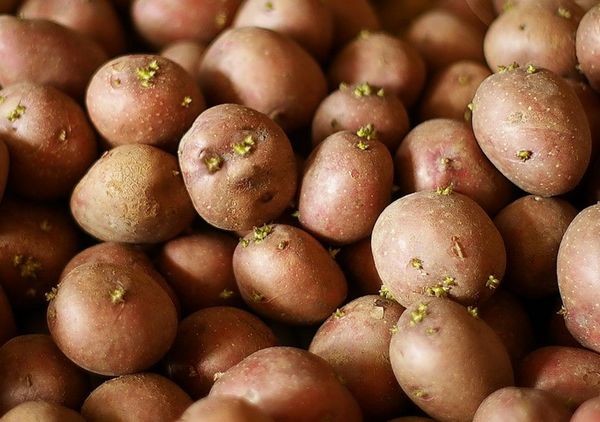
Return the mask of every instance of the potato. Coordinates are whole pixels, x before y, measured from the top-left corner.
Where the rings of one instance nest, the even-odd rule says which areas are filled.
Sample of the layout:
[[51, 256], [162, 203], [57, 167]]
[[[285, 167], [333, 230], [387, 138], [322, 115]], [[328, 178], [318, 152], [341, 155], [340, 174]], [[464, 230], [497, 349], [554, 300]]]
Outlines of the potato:
[[567, 79], [567, 83], [573, 88], [585, 111], [590, 128], [592, 140], [591, 163], [595, 160], [600, 151], [600, 98], [596, 92], [592, 89], [588, 83], [579, 80]]
[[595, 397], [586, 401], [577, 408], [570, 421], [571, 422], [592, 422], [596, 421], [600, 419], [600, 397]]
[[245, 105], [269, 116], [286, 131], [298, 129], [309, 124], [318, 105], [327, 93], [326, 81], [319, 65], [306, 51], [286, 36], [267, 29], [248, 27], [227, 30], [216, 39], [208, 48], [201, 63], [200, 76], [202, 89], [210, 104], [235, 103]]
[[125, 37], [122, 25], [111, 1], [107, 0], [84, 1], [78, 0], [25, 0], [19, 9], [18, 16], [29, 19], [44, 19], [56, 22], [87, 36], [97, 42], [111, 57], [123, 52], [125, 48]]
[[380, 25], [379, 18], [368, 0], [324, 0], [324, 3], [330, 8], [333, 18], [334, 30], [333, 41], [334, 47], [340, 47], [347, 43], [356, 36], [363, 30], [380, 30]]
[[266, 225], [256, 229], [241, 240], [235, 251], [233, 258], [233, 268], [240, 292], [245, 302], [258, 314], [280, 322], [296, 325], [308, 325], [322, 321], [332, 314], [345, 298], [347, 293], [347, 286], [343, 273], [327, 251], [317, 240], [303, 230], [287, 225]]
[[585, 401], [600, 394], [600, 355], [591, 351], [579, 348], [555, 346], [546, 346], [531, 352], [522, 362], [517, 372], [518, 385], [546, 391], [571, 408], [575, 408]]
[[418, 50], [430, 69], [439, 69], [460, 60], [471, 60], [484, 63], [483, 44], [485, 31], [481, 27], [470, 22], [458, 15], [442, 9], [435, 8], [426, 12], [415, 19], [407, 30], [406, 37], [407, 41]]
[[451, 118], [460, 120], [469, 115], [467, 107], [472, 100], [478, 87], [484, 79], [490, 75], [489, 69], [484, 65], [478, 62], [470, 60], [461, 60], [448, 65], [440, 69], [429, 81], [420, 103], [419, 116], [422, 121], [437, 118]]
[[170, 154], [149, 145], [136, 144], [120, 146], [104, 153], [75, 187], [70, 200], [71, 211], [78, 224], [87, 232], [99, 240], [130, 243], [156, 243], [168, 240], [176, 236], [190, 224], [195, 215], [193, 207], [179, 171], [176, 158]]
[[246, 400], [234, 397], [220, 396], [210, 396], [196, 402], [188, 408], [177, 422], [273, 422], [273, 419]]
[[48, 335], [23, 335], [11, 339], [0, 348], [0, 402], [0, 414], [3, 414], [12, 408], [24, 402], [35, 400], [42, 400], [51, 402], [75, 409], [79, 407], [88, 391], [88, 383], [85, 373], [62, 354]]
[[95, 134], [82, 108], [72, 99], [58, 90], [49, 86], [23, 82], [6, 87], [0, 91], [0, 115], [7, 118], [0, 119], [0, 136], [6, 144], [10, 153], [11, 163], [9, 178], [9, 186], [19, 195], [36, 200], [49, 200], [67, 197], [75, 185], [97, 157], [97, 150]]
[[390, 201], [393, 181], [393, 162], [387, 147], [376, 139], [376, 128], [372, 125], [368, 125], [354, 133], [349, 131], [337, 132], [327, 138], [314, 149], [305, 164], [304, 173], [300, 188], [298, 208], [299, 212], [299, 220], [302, 226], [317, 237], [335, 244], [349, 244], [369, 236], [377, 218]]
[[483, 303], [499, 285], [504, 275], [506, 258], [503, 242], [498, 230], [482, 208], [466, 196], [447, 189], [435, 191], [422, 191], [405, 196], [389, 205], [378, 218], [372, 233], [372, 248], [375, 264], [383, 283], [396, 300], [405, 307], [419, 300], [426, 300], [427, 296], [448, 297], [464, 304]]
[[199, 233], [179, 237], [164, 244], [157, 258], [157, 266], [181, 299], [184, 310], [188, 314], [207, 307], [221, 305], [236, 305], [241, 301], [233, 271], [232, 258], [237, 242], [231, 237], [216, 231], [206, 231]]
[[508, 353], [498, 337], [488, 325], [477, 317], [477, 309], [464, 307], [450, 300], [441, 298], [427, 298], [408, 307], [399, 320], [390, 344], [390, 359], [394, 373], [401, 387], [414, 402], [429, 415], [440, 421], [471, 421], [481, 402], [490, 394], [500, 388], [513, 385], [513, 373]]
[[85, 422], [82, 416], [75, 411], [66, 407], [53, 403], [42, 401], [30, 401], [19, 404], [1, 417], [0, 421], [5, 422], [22, 422], [26, 421], [31, 422]]
[[60, 349], [79, 366], [97, 374], [114, 376], [138, 372], [148, 368], [164, 356], [174, 341], [177, 329], [177, 314], [174, 304], [166, 292], [148, 275], [127, 267], [103, 263], [93, 263], [79, 266], [70, 272], [51, 294], [47, 314], [50, 333]]
[[6, 186], [9, 173], [9, 156], [8, 149], [5, 142], [2, 139], [0, 136], [0, 203], [2, 200]]
[[198, 311], [189, 316], [180, 323], [176, 339], [170, 351], [165, 360], [168, 375], [194, 399], [198, 399], [207, 395], [215, 381], [227, 370], [258, 350], [274, 346], [278, 343], [273, 333], [260, 319], [245, 311], [237, 308], [216, 306]]
[[211, 390], [209, 397], [218, 396], [232, 396], [246, 399], [275, 420], [279, 422], [311, 422], [321, 420], [327, 420], [333, 422], [353, 422], [362, 420], [360, 409], [352, 396], [336, 377], [333, 371], [323, 359], [304, 350], [288, 347], [271, 347], [254, 353], [230, 369], [218, 379]]
[[191, 75], [193, 79], [199, 83], [199, 67], [205, 51], [206, 46], [196, 41], [190, 40], [183, 40], [174, 42], [168, 45], [162, 50], [160, 54], [170, 60], [178, 64]]
[[179, 141], [205, 106], [204, 98], [200, 92], [195, 79], [176, 63], [164, 57], [153, 55], [125, 55], [107, 62], [93, 76], [87, 89], [86, 103], [90, 119], [109, 147], [113, 147], [126, 144], [147, 144], [171, 151], [176, 150]]
[[76, 98], [82, 98], [89, 79], [96, 69], [105, 61], [107, 57], [102, 48], [93, 41], [82, 35], [59, 24], [43, 20], [36, 20], [20, 19], [13, 16], [4, 15], [0, 17], [0, 56], [4, 58], [0, 64], [0, 85], [5, 86], [21, 82], [28, 81], [43, 85], [50, 85], [63, 91]]
[[328, 362], [339, 378], [355, 397], [365, 416], [370, 420], [378, 420], [398, 414], [407, 407], [408, 401], [396, 380], [389, 359], [389, 345], [392, 335], [392, 328], [405, 309], [395, 302], [373, 295], [358, 298], [339, 309], [323, 323], [313, 338], [308, 350]]
[[207, 44], [217, 36], [222, 30], [230, 25], [242, 0], [186, 0], [174, 2], [170, 0], [132, 0], [131, 15], [136, 31], [148, 42], [156, 47], [163, 47], [173, 42], [188, 39]]
[[[510, 7], [491, 24], [485, 36], [484, 45], [485, 57], [490, 68], [497, 72], [500, 66], [516, 62], [522, 65], [532, 64], [536, 66], [545, 68], [561, 76], [576, 78], [579, 76], [575, 51], [575, 33], [584, 11], [570, 0], [559, 0], [557, 1], [529, 1]], [[539, 104], [546, 106], [547, 102], [540, 99]]]
[[318, 60], [322, 61], [327, 57], [333, 41], [333, 21], [332, 12], [325, 2], [318, 0], [305, 0], [300, 2], [293, 0], [274, 0], [266, 2], [262, 0], [246, 0], [241, 6], [237, 13], [233, 23], [233, 27], [258, 27], [270, 29], [288, 36], [295, 41]]
[[64, 210], [47, 205], [33, 204], [17, 200], [5, 198], [0, 205], [0, 282], [12, 306], [16, 308], [29, 308], [44, 303], [44, 295], [56, 282], [65, 264], [77, 253], [79, 241], [78, 231]]
[[437, 6], [449, 11], [467, 20], [472, 24], [485, 28], [492, 22], [496, 15], [494, 8], [493, 0], [440, 0]]
[[364, 83], [349, 86], [344, 84], [322, 101], [314, 116], [312, 123], [312, 145], [315, 146], [334, 133], [340, 131], [347, 130], [355, 132], [371, 123], [376, 129], [377, 139], [386, 145], [391, 151], [395, 150], [409, 129], [409, 119], [405, 108], [401, 101], [394, 95], [387, 95], [384, 89]]
[[550, 394], [541, 390], [527, 388], [509, 387], [505, 387], [489, 395], [482, 403], [475, 414], [472, 422], [503, 422], [509, 420], [513, 422], [533, 422], [537, 421], [554, 422], [570, 422], [571, 411], [565, 405], [558, 401]]
[[590, 10], [591, 8], [598, 4], [598, 0], [575, 0], [575, 3], [579, 5], [581, 7], [586, 11]]
[[591, 139], [589, 125], [581, 104], [573, 91], [562, 78], [550, 71], [529, 66], [525, 68], [510, 66], [505, 71], [488, 77], [479, 87], [473, 101], [473, 114], [472, 119], [474, 134], [482, 150], [494, 165], [511, 181], [526, 192], [541, 196], [554, 196], [570, 191], [579, 183], [585, 172], [591, 155]]
[[448, 186], [476, 201], [488, 214], [493, 215], [509, 202], [512, 196], [512, 184], [494, 167], [480, 150], [472, 130], [467, 123], [449, 119], [433, 119], [422, 123], [411, 130], [401, 143], [394, 157], [396, 182], [401, 193], [408, 194], [416, 191], [431, 190]]
[[0, 346], [2, 345], [16, 334], [16, 329], [15, 322], [11, 306], [3, 290], [0, 286]]
[[426, 78], [426, 65], [417, 50], [405, 41], [384, 32], [363, 32], [360, 36], [348, 43], [333, 59], [328, 71], [328, 79], [331, 87], [337, 87], [343, 82], [350, 84], [367, 82], [372, 85], [384, 88], [386, 94], [393, 94], [399, 97], [407, 108], [413, 105], [418, 98], [424, 86]]
[[545, 319], [548, 320], [546, 334], [549, 340], [549, 344], [558, 346], [577, 347], [581, 347], [580, 343], [576, 341], [567, 329], [564, 316], [565, 312], [560, 297], [558, 297], [556, 301], [556, 305], [551, 308], [550, 312], [550, 317]]
[[296, 163], [290, 142], [279, 126], [262, 113], [240, 105], [227, 104], [211, 108], [200, 115], [182, 139], [179, 146], [179, 161], [187, 189], [197, 211], [208, 223], [221, 229], [237, 231], [251, 230], [255, 226], [259, 226], [278, 217], [294, 198], [297, 182]]
[[596, 91], [600, 91], [600, 55], [597, 48], [598, 42], [600, 42], [600, 8], [594, 7], [587, 12], [581, 20], [577, 29], [576, 40], [576, 54], [581, 70], [591, 85]]
[[351, 288], [356, 289], [359, 295], [379, 294], [379, 292], [382, 287], [382, 282], [375, 265], [371, 248], [371, 238], [369, 237], [354, 243], [343, 247], [336, 258], [343, 270], [349, 282]]

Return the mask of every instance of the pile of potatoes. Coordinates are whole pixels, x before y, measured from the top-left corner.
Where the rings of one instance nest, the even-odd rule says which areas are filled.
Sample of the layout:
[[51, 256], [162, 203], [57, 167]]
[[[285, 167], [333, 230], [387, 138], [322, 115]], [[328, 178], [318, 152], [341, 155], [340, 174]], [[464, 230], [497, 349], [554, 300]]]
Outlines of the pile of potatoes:
[[0, 0], [0, 263], [0, 422], [369, 422], [599, 422], [600, 418], [600, 0]]

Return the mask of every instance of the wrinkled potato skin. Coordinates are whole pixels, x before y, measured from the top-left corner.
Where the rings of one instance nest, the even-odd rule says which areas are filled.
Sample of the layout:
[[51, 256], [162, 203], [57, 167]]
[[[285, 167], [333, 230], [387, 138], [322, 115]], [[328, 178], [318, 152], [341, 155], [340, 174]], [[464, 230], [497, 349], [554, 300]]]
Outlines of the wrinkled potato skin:
[[[263, 114], [244, 106], [232, 104], [225, 104], [208, 109], [197, 118], [192, 127], [181, 140], [179, 147], [179, 161], [187, 189], [197, 211], [209, 224], [225, 230], [240, 231], [248, 230], [277, 218], [291, 202], [296, 191], [297, 180], [296, 163], [291, 145], [284, 132], [273, 121]], [[251, 136], [255, 144], [247, 155], [236, 154], [233, 146], [243, 141], [247, 136]], [[211, 173], [205, 160], [218, 156], [222, 161], [218, 168]]]
[[[591, 136], [588, 121], [582, 106], [575, 93], [561, 77], [547, 70], [537, 69], [530, 72], [523, 67], [490, 76], [480, 85], [473, 101], [474, 107], [472, 119], [474, 133], [480, 147], [493, 164], [511, 181], [526, 192], [542, 196], [555, 196], [572, 190], [582, 178], [589, 163], [591, 152]], [[520, 158], [519, 153], [526, 154]]]
[[581, 404], [575, 412], [572, 417], [571, 422], [594, 422], [600, 419], [600, 397], [594, 397]]
[[176, 63], [186, 70], [199, 85], [199, 67], [205, 51], [206, 47], [198, 42], [187, 40], [183, 40], [172, 43], [168, 45], [161, 51], [161, 55]]
[[591, 85], [596, 91], [600, 91], [600, 54], [597, 47], [600, 42], [600, 7], [593, 7], [582, 18], [577, 30], [576, 41], [576, 54], [582, 71]]
[[0, 204], [2, 200], [6, 186], [9, 173], [9, 156], [8, 149], [5, 142], [2, 139], [0, 136]]
[[42, 401], [27, 401], [13, 408], [8, 412], [4, 414], [0, 420], [4, 422], [86, 422], [80, 414], [73, 410], [63, 406], [54, 403]]
[[[498, 337], [488, 325], [480, 319], [471, 316], [465, 307], [450, 300], [438, 298], [428, 298], [407, 308], [398, 321], [397, 332], [393, 335], [390, 345], [390, 357], [393, 370], [399, 383], [410, 399], [429, 415], [442, 422], [470, 422], [481, 402], [490, 394], [500, 388], [513, 385], [513, 373], [508, 353]], [[416, 313], [423, 317], [420, 321], [415, 317]], [[448, 358], [449, 350], [452, 358]]]
[[4, 58], [0, 66], [0, 85], [5, 86], [20, 82], [29, 81], [43, 85], [50, 85], [61, 90], [75, 98], [82, 98], [91, 75], [108, 58], [101, 47], [88, 38], [58, 24], [49, 21], [20, 19], [13, 16], [5, 15], [0, 17], [0, 57]]
[[84, 230], [99, 240], [129, 243], [157, 243], [173, 238], [190, 224], [195, 215], [193, 207], [179, 171], [176, 158], [160, 149], [147, 145], [124, 145], [105, 152], [102, 156], [88, 171], [75, 188], [70, 200], [71, 211], [75, 219]]
[[177, 422], [274, 422], [274, 420], [254, 406], [247, 400], [233, 397], [221, 396], [210, 396], [196, 402], [188, 408]]

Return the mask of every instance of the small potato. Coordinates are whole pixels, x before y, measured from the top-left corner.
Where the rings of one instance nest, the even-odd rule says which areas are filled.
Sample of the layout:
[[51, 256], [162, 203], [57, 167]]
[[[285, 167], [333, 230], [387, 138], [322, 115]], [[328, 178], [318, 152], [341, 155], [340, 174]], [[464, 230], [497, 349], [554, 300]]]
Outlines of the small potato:
[[432, 119], [424, 122], [412, 129], [401, 143], [394, 157], [396, 182], [401, 193], [408, 194], [416, 191], [429, 190], [450, 186], [456, 191], [466, 195], [475, 201], [490, 215], [494, 215], [509, 202], [512, 196], [513, 186], [489, 161], [481, 151], [471, 129], [466, 122], [449, 119]]
[[103, 263], [81, 265], [71, 271], [51, 294], [47, 314], [47, 320], [51, 335], [61, 350], [73, 361], [86, 370], [99, 374], [115, 376], [142, 371], [150, 367], [165, 355], [174, 341], [177, 329], [177, 314], [174, 304], [162, 287], [146, 274], [127, 267]]
[[111, 421], [128, 422], [149, 421], [153, 420], [160, 421], [172, 421], [180, 417], [187, 407], [191, 405], [192, 401], [188, 395], [175, 384], [166, 378], [156, 374], [149, 373], [131, 374], [108, 380], [95, 389], [86, 399], [81, 409], [82, 414], [87, 422], [100, 422]]
[[199, 67], [205, 51], [206, 47], [202, 44], [198, 42], [190, 40], [183, 40], [174, 42], [168, 45], [162, 50], [160, 54], [170, 60], [178, 64], [192, 76], [193, 80], [199, 82]]
[[48, 335], [24, 335], [12, 338], [0, 348], [0, 400], [0, 414], [3, 414], [15, 406], [28, 401], [42, 400], [66, 406], [74, 409], [78, 409], [88, 391], [88, 384], [86, 374], [63, 355]]
[[541, 390], [528, 388], [506, 387], [496, 391], [487, 397], [478, 408], [472, 422], [503, 422], [507, 421], [516, 422], [536, 422], [540, 421], [549, 422], [569, 422], [572, 411], [550, 394]]
[[323, 359], [304, 350], [288, 347], [271, 347], [254, 353], [230, 369], [219, 378], [211, 390], [209, 397], [230, 396], [245, 398], [275, 420], [279, 422], [312, 422], [322, 420], [333, 422], [357, 422], [362, 420], [360, 409], [352, 396], [340, 382], [333, 371]]
[[102, 66], [92, 78], [87, 89], [86, 100], [87, 109], [91, 120], [110, 148], [126, 144], [147, 144], [171, 151], [176, 150], [179, 140], [192, 124], [194, 120], [205, 108], [205, 102], [195, 79], [176, 63], [164, 57], [152, 55], [127, 55], [112, 60]]
[[380, 30], [380, 24], [379, 19], [373, 7], [368, 0], [324, 0], [324, 2], [329, 8], [333, 16], [334, 28], [333, 43], [335, 47], [341, 47], [359, 34], [363, 30]]
[[579, 406], [571, 418], [570, 422], [594, 422], [600, 420], [600, 397], [595, 397], [586, 401]]
[[321, 0], [273, 0], [269, 1], [261, 0], [246, 0], [239, 9], [233, 23], [233, 27], [258, 27], [270, 29], [288, 36], [295, 41], [318, 60], [323, 61], [327, 56], [331, 47], [333, 38], [333, 21], [331, 9]]
[[376, 267], [385, 286], [397, 301], [405, 307], [419, 300], [425, 300], [427, 296], [448, 297], [464, 304], [483, 303], [499, 285], [504, 275], [506, 259], [503, 241], [498, 231], [483, 209], [467, 196], [446, 189], [435, 191], [424, 191], [411, 194], [398, 199], [386, 208], [377, 220], [372, 235], [372, 249]]
[[412, 106], [418, 98], [424, 86], [426, 78], [426, 65], [417, 50], [405, 41], [384, 32], [365, 32], [359, 37], [348, 43], [333, 59], [328, 71], [328, 79], [331, 87], [338, 87], [342, 82], [350, 84], [367, 82], [374, 86], [383, 87], [386, 93], [398, 96], [407, 108]]
[[377, 139], [387, 146], [390, 151], [395, 151], [402, 139], [409, 130], [409, 119], [405, 108], [401, 101], [394, 95], [387, 95], [384, 89], [373, 86], [367, 83], [349, 85], [344, 84], [336, 91], [323, 100], [315, 113], [312, 124], [312, 143], [313, 147], [335, 132], [346, 130], [355, 132], [371, 123], [376, 128]]
[[351, 288], [356, 288], [359, 295], [367, 295], [378, 294], [382, 286], [382, 282], [375, 265], [371, 248], [371, 238], [369, 237], [352, 244], [343, 247], [336, 259], [340, 264], [349, 282]]
[[202, 89], [210, 104], [236, 103], [252, 108], [270, 117], [286, 131], [299, 129], [309, 124], [316, 109], [327, 93], [326, 80], [318, 63], [302, 48], [286, 36], [267, 29], [252, 27], [228, 29], [216, 39], [208, 48], [201, 63], [200, 74]]
[[197, 211], [209, 224], [225, 230], [245, 231], [273, 220], [279, 216], [291, 202], [295, 194], [297, 181], [296, 163], [290, 141], [280, 127], [263, 114], [244, 106], [232, 104], [226, 104], [211, 108], [200, 115], [182, 139], [179, 146], [179, 161], [187, 189]]
[[196, 402], [188, 408], [177, 422], [274, 422], [274, 420], [248, 401], [243, 399], [233, 397], [221, 396], [210, 396]]
[[496, 15], [494, 8], [493, 0], [442, 0], [438, 2], [437, 6], [449, 11], [467, 20], [472, 24], [485, 28], [492, 22]]
[[211, 307], [196, 312], [186, 318], [180, 323], [175, 341], [165, 360], [168, 375], [194, 399], [198, 399], [207, 395], [215, 381], [227, 370], [258, 350], [277, 345], [276, 338], [272, 331], [259, 319], [253, 315], [243, 310], [229, 307]]
[[314, 149], [305, 163], [298, 204], [299, 218], [302, 227], [317, 237], [335, 244], [349, 244], [369, 236], [377, 218], [390, 201], [393, 181], [393, 162], [389, 151], [385, 145], [377, 140], [374, 125], [368, 125], [355, 133], [347, 131], [333, 133]]
[[587, 12], [581, 20], [577, 29], [576, 42], [576, 54], [581, 70], [586, 77], [590, 84], [596, 91], [600, 91], [600, 54], [597, 46], [600, 41], [600, 7], [593, 7]]
[[400, 318], [390, 344], [390, 359], [394, 373], [400, 385], [412, 401], [428, 414], [441, 422], [470, 422], [481, 403], [488, 395], [500, 388], [513, 385], [513, 373], [508, 353], [498, 337], [488, 325], [477, 317], [477, 309], [465, 307], [447, 299], [429, 298], [407, 308]]
[[178, 168], [177, 159], [172, 155], [152, 146], [138, 144], [120, 146], [104, 153], [75, 187], [70, 200], [71, 211], [78, 224], [87, 232], [100, 240], [129, 243], [157, 243], [171, 239], [185, 229], [193, 220], [195, 213]]
[[86, 422], [80, 414], [73, 410], [63, 406], [54, 403], [42, 401], [27, 401], [13, 408], [8, 412], [3, 415], [0, 419], [1, 422]]
[[122, 25], [111, 1], [106, 0], [83, 1], [79, 0], [25, 0], [19, 9], [18, 16], [29, 19], [44, 19], [56, 22], [87, 36], [97, 42], [112, 57], [122, 52], [125, 48], [125, 37]]
[[9, 156], [8, 149], [5, 142], [2, 139], [0, 136], [0, 201], [1, 203], [7, 183], [9, 172]]
[[97, 157], [96, 137], [86, 115], [79, 104], [69, 97], [53, 87], [25, 82], [12, 85], [0, 90], [0, 116], [5, 118], [0, 118], [0, 136], [6, 144], [10, 153], [11, 163], [8, 183], [15, 193], [34, 200], [51, 200], [67, 197]]
[[0, 85], [5, 86], [16, 83], [28, 81], [42, 85], [51, 85], [78, 99], [83, 97], [89, 80], [93, 73], [107, 58], [101, 47], [93, 41], [82, 35], [57, 23], [44, 20], [20, 19], [14, 16], [4, 15], [0, 17], [0, 55], [3, 59], [0, 65]]
[[296, 325], [309, 325], [322, 321], [332, 314], [345, 298], [347, 293], [347, 285], [343, 274], [336, 262], [318, 241], [306, 232], [294, 226], [281, 225], [267, 225], [256, 229], [241, 240], [235, 251], [233, 258], [233, 268], [240, 292], [245, 302], [258, 314], [280, 322]]
[[583, 107], [574, 92], [562, 78], [548, 70], [537, 68], [531, 65], [526, 68], [511, 65], [503, 72], [490, 76], [480, 85], [474, 98], [472, 120], [474, 133], [480, 147], [496, 168], [521, 189], [534, 195], [551, 196], [562, 194], [572, 190], [581, 180], [589, 163], [591, 152], [591, 138], [589, 125]]

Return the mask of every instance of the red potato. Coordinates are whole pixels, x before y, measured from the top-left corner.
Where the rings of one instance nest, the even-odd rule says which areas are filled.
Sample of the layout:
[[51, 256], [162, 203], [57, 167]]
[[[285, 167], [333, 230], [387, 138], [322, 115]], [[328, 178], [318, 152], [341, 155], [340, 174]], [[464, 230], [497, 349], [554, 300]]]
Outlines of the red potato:
[[219, 378], [211, 390], [209, 397], [220, 396], [232, 396], [246, 399], [275, 420], [279, 422], [310, 422], [327, 419], [332, 422], [357, 422], [362, 420], [360, 409], [352, 396], [340, 382], [333, 371], [323, 359], [304, 350], [287, 347], [271, 347], [254, 353], [229, 370]]
[[78, 412], [63, 406], [53, 403], [42, 401], [27, 401], [13, 408], [8, 412], [3, 415], [0, 421], [5, 422], [22, 422], [26, 421], [31, 422], [86, 422]]
[[2, 288], [0, 288], [0, 346], [2, 345], [16, 334], [16, 329], [15, 322], [11, 306]]
[[594, 422], [600, 420], [600, 397], [595, 397], [586, 401], [579, 406], [571, 418], [570, 422]]
[[588, 83], [581, 81], [571, 79], [567, 79], [567, 83], [573, 88], [585, 111], [590, 128], [592, 139], [591, 163], [595, 160], [600, 151], [600, 98], [596, 92], [592, 89]]
[[0, 136], [0, 203], [4, 195], [5, 190], [9, 173], [9, 156], [8, 149], [5, 143]]
[[342, 248], [336, 259], [340, 264], [349, 282], [350, 286], [358, 290], [359, 295], [367, 295], [378, 294], [382, 286], [382, 282], [375, 265], [371, 248], [371, 238], [369, 237], [352, 244], [346, 246]]
[[177, 422], [274, 422], [273, 419], [246, 400], [234, 397], [220, 396], [210, 396], [196, 402], [188, 408]]
[[577, 29], [576, 42], [576, 54], [581, 70], [586, 77], [590, 84], [596, 91], [600, 91], [600, 53], [597, 46], [600, 41], [600, 8], [594, 7], [587, 12], [581, 20]]
[[324, 0], [324, 2], [329, 8], [333, 16], [334, 30], [333, 41], [334, 47], [341, 47], [355, 37], [363, 30], [380, 30], [380, 24], [379, 19], [373, 7], [368, 0]]
[[394, 157], [396, 182], [401, 193], [408, 194], [416, 191], [433, 190], [442, 187], [450, 186], [456, 191], [466, 195], [477, 202], [490, 215], [494, 215], [509, 202], [513, 194], [513, 186], [489, 161], [481, 151], [471, 129], [466, 122], [448, 119], [432, 119], [424, 122], [412, 129], [401, 143]]
[[183, 40], [174, 42], [168, 45], [162, 50], [160, 54], [181, 66], [185, 70], [191, 75], [193, 79], [199, 83], [199, 67], [205, 51], [206, 49], [205, 45], [195, 41], [189, 40]]

